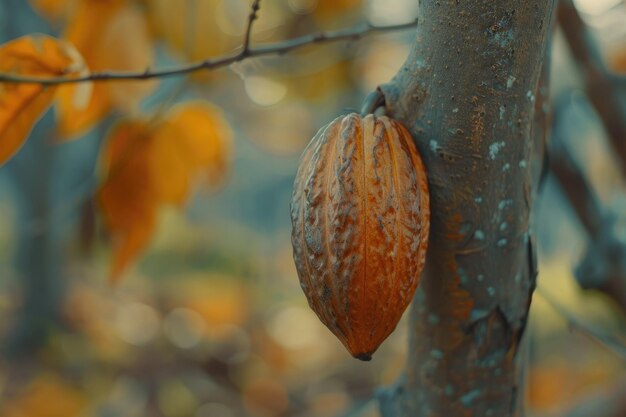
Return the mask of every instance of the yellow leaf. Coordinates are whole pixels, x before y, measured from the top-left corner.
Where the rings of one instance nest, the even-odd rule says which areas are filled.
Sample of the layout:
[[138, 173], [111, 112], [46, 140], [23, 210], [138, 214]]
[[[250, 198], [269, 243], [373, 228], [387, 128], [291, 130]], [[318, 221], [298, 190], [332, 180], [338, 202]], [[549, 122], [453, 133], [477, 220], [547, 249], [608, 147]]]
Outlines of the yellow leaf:
[[106, 171], [106, 176], [97, 196], [103, 213], [105, 225], [111, 237], [114, 255], [109, 277], [111, 282], [117, 281], [125, 269], [141, 252], [148, 244], [153, 233], [156, 221], [157, 201], [154, 194], [148, 154], [145, 150], [151, 143], [150, 128], [145, 121], [129, 121], [120, 124], [112, 130], [106, 140], [102, 154], [102, 164]]
[[224, 176], [230, 162], [231, 131], [218, 109], [206, 103], [198, 101], [177, 105], [160, 120], [150, 123], [145, 120], [130, 120], [118, 124], [107, 137], [101, 156], [101, 163], [105, 173], [105, 179], [98, 196], [106, 227], [113, 241], [114, 258], [109, 279], [114, 282], [119, 279], [124, 270], [148, 244], [154, 232], [158, 210], [164, 204], [183, 205], [186, 201], [193, 181], [202, 175], [213, 185]]
[[164, 128], [162, 133], [171, 135], [171, 139], [178, 141], [187, 161], [192, 175], [203, 177], [210, 185], [216, 185], [223, 180], [228, 170], [231, 158], [232, 132], [221, 111], [216, 107], [201, 101], [192, 101], [175, 106], [166, 118], [166, 123], [171, 130], [171, 134]]
[[108, 97], [105, 92], [106, 87], [100, 83], [95, 82], [90, 100], [84, 108], [77, 108], [74, 103], [76, 92], [76, 86], [72, 85], [63, 86], [58, 90], [56, 111], [57, 109], [58, 128], [59, 134], [66, 138], [73, 137], [87, 131], [106, 116], [110, 108], [110, 102]]
[[174, 204], [181, 206], [186, 202], [189, 191], [190, 173], [192, 169], [188, 162], [184, 149], [181, 148], [177, 130], [171, 124], [164, 124], [156, 128], [148, 157], [150, 160], [152, 177], [155, 188], [155, 193], [160, 202]]
[[[147, 22], [142, 12], [137, 7], [125, 6], [111, 20], [101, 40], [102, 50], [96, 65], [104, 69], [108, 68], [121, 71], [142, 71], [148, 69], [154, 61], [153, 43]], [[118, 82], [112, 82], [107, 85], [112, 103], [116, 108], [127, 112], [137, 110], [141, 100], [151, 93], [158, 86], [156, 79], [146, 80]]]
[[[0, 83], [0, 165], [5, 162], [16, 153], [25, 141], [33, 126], [52, 104], [57, 86], [44, 86], [37, 84], [9, 83]], [[75, 74], [83, 69], [82, 60], [77, 52], [67, 43], [45, 35], [34, 35], [19, 38], [0, 46], [0, 72], [24, 76], [61, 76]]]
[[198, 179], [203, 179], [212, 185], [216, 185], [225, 177], [230, 161], [232, 133], [221, 112], [218, 108], [201, 101], [192, 101], [175, 106], [154, 129], [152, 140], [149, 147], [146, 151], [150, 160], [155, 194], [159, 202], [180, 205], [186, 202], [192, 183]]
[[[83, 55], [92, 72], [113, 71], [142, 71], [149, 67], [153, 61], [153, 51], [148, 26], [140, 10], [132, 3], [125, 0], [81, 0], [64, 34], [65, 38], [72, 42]], [[82, 108], [75, 103], [77, 85], [68, 85], [60, 88], [57, 106], [57, 115], [61, 136], [70, 137], [86, 132], [105, 117], [114, 108], [126, 111], [134, 110], [142, 99], [156, 87], [156, 81], [118, 81], [112, 82], [95, 83], [90, 101]]]

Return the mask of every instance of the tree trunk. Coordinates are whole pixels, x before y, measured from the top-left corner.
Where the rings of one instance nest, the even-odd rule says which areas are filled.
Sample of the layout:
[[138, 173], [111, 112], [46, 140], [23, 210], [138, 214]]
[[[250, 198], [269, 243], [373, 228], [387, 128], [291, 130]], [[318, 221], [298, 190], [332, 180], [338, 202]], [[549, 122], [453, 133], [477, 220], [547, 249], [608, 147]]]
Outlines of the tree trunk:
[[[64, 282], [61, 278], [62, 250], [60, 227], [54, 220], [54, 213], [52, 209], [55, 192], [53, 185], [55, 177], [59, 173], [56, 169], [53, 142], [49, 136], [54, 122], [49, 114], [38, 122], [21, 151], [5, 167], [12, 177], [16, 193], [18, 218], [16, 226], [17, 236], [16, 268], [20, 290], [21, 303], [15, 322], [2, 347], [2, 354], [11, 359], [19, 358], [26, 360], [46, 342], [52, 330], [58, 325], [62, 300], [65, 289]], [[0, 4], [0, 43], [34, 32], [50, 33], [50, 28], [42, 18], [34, 12], [26, 2], [17, 0], [3, 0]]]
[[531, 242], [530, 217], [537, 177], [532, 128], [537, 87], [554, 6], [553, 0], [421, 0], [416, 41], [409, 58], [391, 82], [381, 87], [385, 97], [387, 113], [407, 126], [415, 139], [427, 167], [431, 196], [431, 233], [426, 271], [415, 297], [411, 314], [409, 352], [406, 377], [401, 386], [381, 394], [381, 408], [385, 416], [447, 417], [452, 416], [520, 416], [523, 403], [523, 355], [520, 342], [525, 328], [535, 279], [534, 255]]

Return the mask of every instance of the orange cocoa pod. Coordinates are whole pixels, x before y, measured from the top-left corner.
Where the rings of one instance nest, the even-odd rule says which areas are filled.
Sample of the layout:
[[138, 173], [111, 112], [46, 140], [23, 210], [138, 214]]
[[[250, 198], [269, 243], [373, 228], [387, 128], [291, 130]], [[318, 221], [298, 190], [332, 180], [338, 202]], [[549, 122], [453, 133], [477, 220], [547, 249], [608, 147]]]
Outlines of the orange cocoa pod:
[[295, 181], [291, 207], [293, 253], [301, 285], [311, 307], [322, 321], [339, 339], [356, 359], [369, 360], [381, 343], [392, 333], [415, 292], [424, 265], [428, 239], [430, 212], [427, 180], [424, 166], [409, 132], [398, 122], [383, 116], [349, 114], [336, 119], [317, 133], [303, 153]]

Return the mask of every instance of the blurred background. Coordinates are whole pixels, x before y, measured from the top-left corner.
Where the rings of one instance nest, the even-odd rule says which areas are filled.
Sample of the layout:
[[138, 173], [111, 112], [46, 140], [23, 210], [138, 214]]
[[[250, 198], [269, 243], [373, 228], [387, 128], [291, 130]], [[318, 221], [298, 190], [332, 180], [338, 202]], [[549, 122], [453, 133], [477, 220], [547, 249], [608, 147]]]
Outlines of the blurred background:
[[[406, 323], [402, 322], [369, 363], [353, 360], [310, 310], [301, 291], [291, 255], [289, 203], [299, 155], [318, 128], [340, 114], [358, 110], [365, 95], [393, 76], [408, 54], [414, 32], [406, 30], [353, 41], [311, 46], [285, 55], [249, 59], [215, 71], [147, 82], [99, 84], [93, 92], [99, 103], [89, 115], [48, 112], [36, 126], [24, 147], [0, 172], [0, 416], [5, 417], [199, 417], [274, 416], [329, 417], [377, 415], [373, 398], [376, 388], [394, 383], [402, 372], [407, 344]], [[99, 154], [113, 126], [121, 120], [160, 115], [179, 103], [200, 99], [214, 104], [232, 133], [219, 184], [193, 187], [183, 205], [161, 204], [150, 242], [124, 271], [117, 286], [107, 281], [113, 255], [110, 236], [99, 212], [97, 194], [103, 180]], [[92, 70], [139, 70], [177, 65], [230, 53], [240, 46], [250, 9], [248, 0], [1, 0], [0, 5], [0, 43], [36, 32], [67, 38], [75, 44]], [[589, 398], [603, 398], [624, 384], [626, 358], [572, 324], [571, 319], [536, 294], [531, 308], [527, 402], [530, 416], [561, 416]], [[549, 176], [539, 200], [535, 226], [539, 249], [539, 287], [589, 327], [626, 343], [625, 317], [613, 300], [602, 293], [581, 290], [572, 272], [588, 249], [587, 236], [555, 181]], [[551, 97], [560, 100], [559, 137], [568, 144], [606, 211], [619, 220], [626, 203], [623, 179], [597, 115], [586, 98], [582, 73], [572, 58], [561, 32], [557, 30], [553, 44]], [[418, 14], [415, 0], [264, 0], [252, 34], [253, 43], [275, 42], [318, 31], [344, 28], [366, 21], [383, 25], [410, 21]], [[626, 74], [626, 3], [619, 0], [576, 0], [576, 4], [611, 70]]]

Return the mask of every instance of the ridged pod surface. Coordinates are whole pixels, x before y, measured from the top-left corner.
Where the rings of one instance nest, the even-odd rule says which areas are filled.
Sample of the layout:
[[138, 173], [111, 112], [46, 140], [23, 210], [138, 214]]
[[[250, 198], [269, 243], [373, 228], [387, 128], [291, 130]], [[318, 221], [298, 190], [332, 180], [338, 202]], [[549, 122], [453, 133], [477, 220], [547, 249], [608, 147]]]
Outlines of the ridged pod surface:
[[412, 298], [424, 265], [428, 239], [430, 218], [428, 186], [424, 166], [409, 132], [398, 122], [383, 116], [349, 114], [336, 119], [318, 132], [303, 153], [295, 181], [291, 207], [293, 253], [301, 285], [311, 307], [322, 321], [340, 340], [354, 357], [367, 361], [394, 329]]

